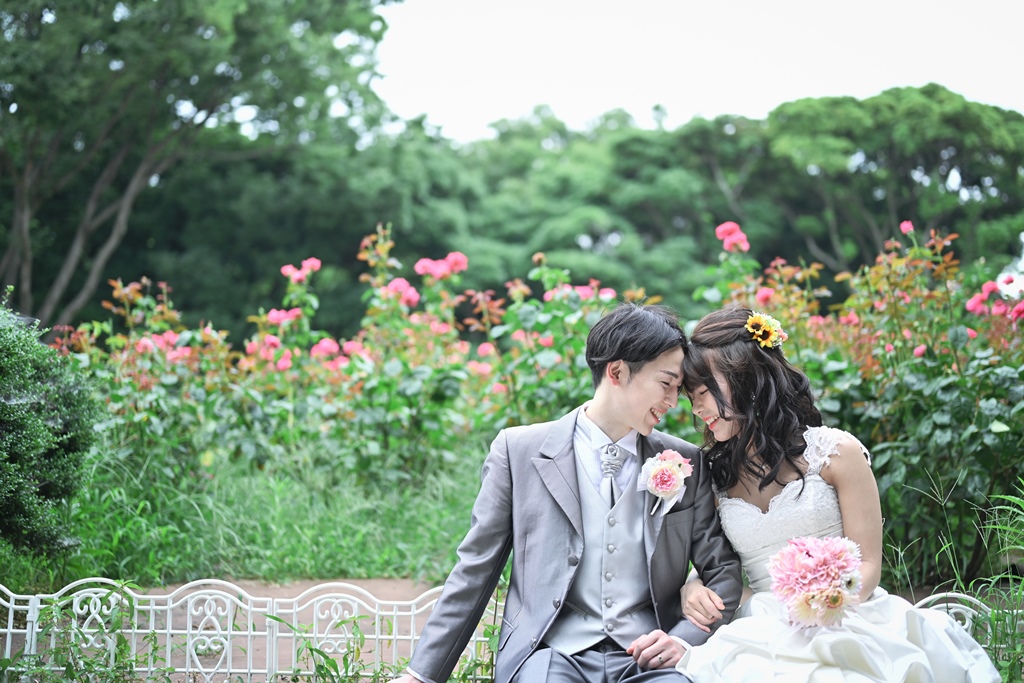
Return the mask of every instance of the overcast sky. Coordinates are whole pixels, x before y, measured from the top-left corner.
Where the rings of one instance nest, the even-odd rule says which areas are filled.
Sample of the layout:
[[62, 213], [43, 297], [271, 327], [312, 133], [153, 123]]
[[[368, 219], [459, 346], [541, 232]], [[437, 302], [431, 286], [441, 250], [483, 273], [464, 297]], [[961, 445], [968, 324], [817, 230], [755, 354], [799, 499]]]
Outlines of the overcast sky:
[[667, 111], [666, 125], [673, 129], [698, 115], [708, 118], [727, 113], [762, 118], [780, 103], [804, 97], [843, 95], [866, 98], [892, 87], [939, 83], [969, 99], [1024, 112], [1024, 0], [855, 0], [741, 0], [407, 0], [380, 10], [390, 26], [378, 50], [380, 78], [375, 88], [396, 114], [406, 119], [424, 114], [447, 137], [464, 142], [492, 136], [487, 124], [503, 118], [521, 118], [543, 103], [573, 129], [582, 129], [594, 118], [617, 107], [629, 111], [640, 126], [653, 126], [652, 108], [660, 103]]

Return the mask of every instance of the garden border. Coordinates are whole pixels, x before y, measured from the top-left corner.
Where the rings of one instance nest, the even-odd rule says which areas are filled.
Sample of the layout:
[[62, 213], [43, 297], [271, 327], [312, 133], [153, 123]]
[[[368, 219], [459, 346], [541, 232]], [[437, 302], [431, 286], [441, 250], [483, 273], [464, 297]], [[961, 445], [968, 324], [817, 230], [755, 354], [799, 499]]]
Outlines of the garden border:
[[[307, 678], [314, 673], [310, 645], [339, 663], [341, 673], [371, 676], [383, 668], [393, 672], [411, 655], [422, 627], [443, 589], [431, 588], [410, 601], [381, 600], [357, 585], [340, 582], [321, 583], [292, 598], [255, 597], [236, 585], [222, 580], [196, 580], [163, 595], [135, 591], [110, 579], [92, 578], [77, 581], [52, 594], [18, 595], [0, 584], [0, 658], [9, 659], [19, 654], [35, 658], [58, 645], [55, 633], [47, 629], [46, 609], [59, 604], [67, 624], [74, 618], [76, 645], [114, 666], [117, 631], [126, 638], [128, 656], [140, 674], [162, 671], [189, 682], [286, 680], [295, 673]], [[465, 651], [464, 681], [491, 681], [489, 640], [497, 636], [502, 604], [494, 597]], [[991, 610], [980, 600], [957, 592], [935, 594], [917, 602], [916, 606], [946, 611], [968, 629], [987, 620]]]

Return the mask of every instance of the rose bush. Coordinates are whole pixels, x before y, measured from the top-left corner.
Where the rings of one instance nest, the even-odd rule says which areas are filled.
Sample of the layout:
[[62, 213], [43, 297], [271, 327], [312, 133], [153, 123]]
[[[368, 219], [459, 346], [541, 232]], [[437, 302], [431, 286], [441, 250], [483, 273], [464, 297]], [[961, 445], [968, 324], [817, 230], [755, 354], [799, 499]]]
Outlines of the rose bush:
[[[981, 576], [991, 555], [979, 519], [1024, 467], [1024, 345], [1019, 331], [1024, 312], [1015, 276], [1003, 276], [1003, 283], [964, 276], [952, 247], [958, 235], [932, 232], [921, 241], [909, 220], [902, 222], [900, 238], [890, 240], [875, 262], [853, 273], [841, 273], [832, 287], [820, 286], [821, 264], [795, 266], [778, 259], [763, 270], [741, 255], [733, 232], [731, 244], [723, 244], [723, 272], [728, 274], [706, 298], [731, 300], [777, 316], [789, 334], [786, 354], [810, 376], [827, 423], [851, 431], [872, 449], [886, 523], [886, 543], [906, 575], [889, 577], [890, 583], [933, 584], [951, 579]], [[840, 303], [825, 307], [824, 299], [844, 286], [850, 292]]]

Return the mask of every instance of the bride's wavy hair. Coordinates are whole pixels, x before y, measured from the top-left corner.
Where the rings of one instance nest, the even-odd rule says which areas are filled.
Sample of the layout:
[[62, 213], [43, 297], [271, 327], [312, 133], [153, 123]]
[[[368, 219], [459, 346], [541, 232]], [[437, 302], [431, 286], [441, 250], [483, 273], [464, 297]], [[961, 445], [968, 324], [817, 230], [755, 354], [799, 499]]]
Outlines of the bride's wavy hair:
[[[758, 481], [760, 490], [778, 480], [785, 462], [802, 477], [802, 470], [797, 461], [805, 449], [804, 433], [808, 427], [823, 425], [821, 415], [816, 407], [808, 378], [786, 359], [780, 347], [762, 347], [745, 327], [753, 311], [744, 307], [727, 307], [709, 313], [698, 322], [685, 349], [684, 368], [684, 386], [691, 398], [697, 388], [704, 385], [713, 397], [722, 417], [733, 421], [737, 428], [737, 434], [725, 442], [717, 442], [709, 428], [703, 426], [704, 448], [711, 464], [713, 482], [720, 491], [730, 488], [738, 482], [741, 473], [746, 473]], [[715, 379], [714, 371], [724, 378], [732, 398], [732, 405], [726, 403], [723, 390]]]

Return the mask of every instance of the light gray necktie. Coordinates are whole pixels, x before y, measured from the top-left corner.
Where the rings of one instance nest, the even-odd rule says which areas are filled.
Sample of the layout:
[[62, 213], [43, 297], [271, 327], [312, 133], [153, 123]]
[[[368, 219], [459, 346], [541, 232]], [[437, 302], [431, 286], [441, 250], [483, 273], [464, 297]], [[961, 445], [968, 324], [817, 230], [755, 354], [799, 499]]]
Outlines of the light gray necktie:
[[627, 452], [620, 448], [615, 443], [605, 445], [601, 449], [601, 467], [602, 471], [601, 494], [610, 507], [614, 506], [616, 499], [622, 494], [614, 477], [620, 469]]

